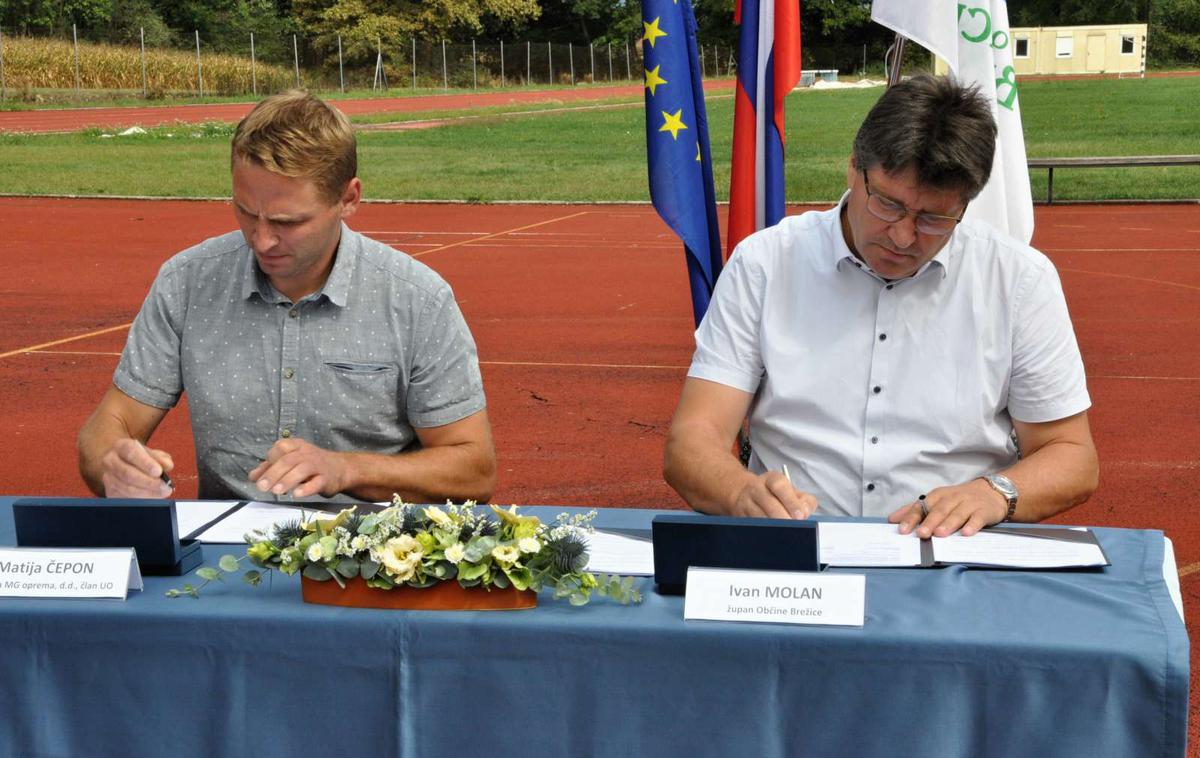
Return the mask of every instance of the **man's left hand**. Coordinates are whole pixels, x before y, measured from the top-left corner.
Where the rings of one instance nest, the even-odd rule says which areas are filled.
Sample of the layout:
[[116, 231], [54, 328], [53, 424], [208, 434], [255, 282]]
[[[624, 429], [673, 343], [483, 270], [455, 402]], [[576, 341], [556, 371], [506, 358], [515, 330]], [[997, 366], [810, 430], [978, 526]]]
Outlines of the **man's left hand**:
[[268, 452], [267, 458], [247, 475], [260, 491], [280, 495], [290, 492], [293, 497], [305, 497], [317, 494], [332, 496], [346, 489], [347, 468], [342, 455], [319, 447], [299, 438], [277, 440]]
[[918, 537], [925, 539], [933, 536], [944, 537], [960, 531], [963, 536], [972, 536], [984, 527], [1001, 522], [1007, 514], [1007, 501], [983, 479], [976, 479], [966, 483], [934, 489], [922, 500], [918, 500], [901, 507], [888, 516], [889, 523], [898, 523], [900, 534], [908, 534], [915, 529]]

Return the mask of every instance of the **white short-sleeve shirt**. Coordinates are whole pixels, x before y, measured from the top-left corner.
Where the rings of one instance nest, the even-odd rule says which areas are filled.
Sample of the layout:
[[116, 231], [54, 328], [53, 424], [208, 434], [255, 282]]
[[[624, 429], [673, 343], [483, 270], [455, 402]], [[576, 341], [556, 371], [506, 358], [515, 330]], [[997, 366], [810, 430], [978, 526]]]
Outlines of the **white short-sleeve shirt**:
[[752, 471], [779, 470], [787, 463], [794, 485], [817, 496], [820, 514], [880, 517], [938, 486], [961, 483], [1008, 467], [1018, 459], [1011, 419], [1042, 423], [1078, 414], [1090, 406], [1083, 365], [1056, 270], [1043, 254], [979, 222], [962, 221], [945, 247], [913, 277], [889, 282], [877, 276], [848, 250], [839, 221], [840, 204], [832, 210], [791, 217], [742, 241], [721, 275], [706, 316], [696, 333], [696, 350], [688, 376], [724, 384], [755, 395], [749, 415]]

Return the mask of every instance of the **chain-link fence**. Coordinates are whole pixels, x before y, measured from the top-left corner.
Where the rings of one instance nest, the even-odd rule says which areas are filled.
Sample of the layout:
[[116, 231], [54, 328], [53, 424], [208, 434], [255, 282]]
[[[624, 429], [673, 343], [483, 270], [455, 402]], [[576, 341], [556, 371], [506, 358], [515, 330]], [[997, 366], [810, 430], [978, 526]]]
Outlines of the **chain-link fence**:
[[[640, 40], [611, 43], [562, 44], [531, 41], [463, 41], [408, 39], [352, 42], [337, 35], [311, 39], [295, 34], [248, 34], [244, 41], [223, 39], [212, 45], [195, 32], [185, 46], [178, 39], [151, 45], [142, 29], [134, 44], [117, 45], [84, 40], [73, 34], [65, 38], [11, 36], [0, 29], [0, 97], [33, 97], [45, 91], [71, 91], [81, 97], [100, 92], [152, 99], [167, 96], [264, 95], [297, 86], [320, 92], [361, 90], [470, 89], [640, 81], [643, 75]], [[705, 50], [706, 75], [728, 74], [730, 63], [716, 56], [728, 54], [715, 46]]]

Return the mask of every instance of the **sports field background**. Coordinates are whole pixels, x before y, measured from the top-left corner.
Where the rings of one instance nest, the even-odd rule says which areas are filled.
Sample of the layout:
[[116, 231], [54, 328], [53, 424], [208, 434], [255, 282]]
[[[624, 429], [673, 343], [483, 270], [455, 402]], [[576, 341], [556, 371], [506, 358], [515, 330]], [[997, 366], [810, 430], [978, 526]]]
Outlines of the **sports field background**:
[[[419, 257], [450, 280], [478, 342], [500, 462], [499, 502], [617, 507], [682, 507], [659, 475], [663, 439], [690, 356], [692, 327], [681, 245], [647, 205], [487, 205], [369, 204], [355, 217], [353, 227]], [[1200, 204], [1038, 207], [1035, 242], [1058, 266], [1081, 345], [1094, 404], [1090, 415], [1102, 463], [1102, 487], [1091, 501], [1056, 520], [1066, 523], [1163, 529], [1175, 542], [1189, 630], [1200, 629], [1200, 521], [1194, 515], [1200, 483], [1200, 349]], [[175, 251], [234, 226], [226, 202], [0, 198], [0, 260], [6, 272], [0, 308], [0, 412], [4, 430], [0, 471], [10, 494], [84, 494], [75, 469], [73, 435], [109, 384], [126, 331], [159, 265]], [[195, 469], [185, 407], [169, 416], [155, 443], [175, 453], [180, 497], [195, 495]], [[1198, 746], [1197, 652], [1192, 653], [1191, 745]], [[7, 159], [17, 138], [0, 138], [0, 155]], [[430, 127], [453, 141], [454, 124]]]

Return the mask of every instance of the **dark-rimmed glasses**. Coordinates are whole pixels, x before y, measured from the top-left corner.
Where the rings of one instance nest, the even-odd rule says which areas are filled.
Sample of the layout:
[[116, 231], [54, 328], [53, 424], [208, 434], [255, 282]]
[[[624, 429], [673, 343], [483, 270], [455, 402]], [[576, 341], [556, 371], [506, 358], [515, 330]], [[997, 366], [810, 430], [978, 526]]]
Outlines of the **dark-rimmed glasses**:
[[890, 223], [899, 222], [909, 215], [915, 216], [915, 224], [918, 231], [924, 234], [942, 236], [950, 234], [965, 215], [966, 206], [958, 217], [912, 211], [902, 204], [884, 196], [872, 192], [869, 186], [867, 170], [861, 170], [867, 197], [866, 206], [869, 212], [878, 219]]

